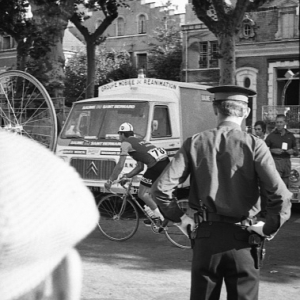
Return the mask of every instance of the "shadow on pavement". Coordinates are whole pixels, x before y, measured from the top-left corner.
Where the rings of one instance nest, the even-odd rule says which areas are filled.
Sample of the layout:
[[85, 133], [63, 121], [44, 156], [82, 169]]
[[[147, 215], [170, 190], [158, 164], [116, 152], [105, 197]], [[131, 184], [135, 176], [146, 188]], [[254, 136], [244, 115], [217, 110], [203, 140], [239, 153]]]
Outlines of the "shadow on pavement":
[[[104, 237], [97, 228], [89, 236], [77, 246], [84, 262], [108, 265], [114, 265], [121, 269], [144, 270], [158, 271], [167, 270], [174, 270], [178, 269], [183, 270], [190, 271], [192, 255], [192, 251], [187, 249], [180, 249], [171, 244], [163, 234], [154, 234], [149, 227], [146, 227], [141, 223], [137, 232], [130, 240], [122, 242], [113, 242]], [[297, 210], [293, 215], [289, 222], [286, 223], [272, 241], [266, 242], [266, 255], [261, 272], [261, 282], [296, 284], [300, 291], [300, 214]]]
[[112, 265], [113, 264], [119, 268], [159, 271], [169, 269], [180, 269], [190, 271], [192, 252], [190, 249], [181, 249], [171, 244], [167, 239], [164, 234], [154, 234], [149, 227], [144, 226], [141, 222], [137, 233], [129, 240], [121, 242], [116, 242], [108, 240], [97, 228], [83, 241], [77, 247], [82, 257], [83, 261], [87, 261], [92, 263]]

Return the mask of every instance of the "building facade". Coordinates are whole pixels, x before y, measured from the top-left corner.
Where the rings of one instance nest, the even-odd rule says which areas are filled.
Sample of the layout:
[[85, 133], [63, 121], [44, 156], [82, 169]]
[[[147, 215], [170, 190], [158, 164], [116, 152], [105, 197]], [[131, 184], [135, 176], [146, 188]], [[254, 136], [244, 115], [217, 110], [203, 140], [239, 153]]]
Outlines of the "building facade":
[[[131, 60], [134, 66], [138, 69], [142, 68], [147, 72], [147, 65], [150, 43], [157, 43], [154, 37], [156, 28], [167, 25], [165, 23], [167, 20], [177, 26], [180, 31], [180, 25], [183, 25], [185, 21], [185, 13], [174, 8], [163, 5], [157, 1], [137, 0], [132, 1], [127, 1], [128, 7], [118, 7], [118, 16], [107, 29], [103, 35], [106, 37], [105, 46], [108, 50], [113, 49], [117, 51], [122, 50], [126, 50], [131, 56]], [[84, 26], [88, 28], [89, 32], [93, 32], [102, 22], [104, 17], [101, 11], [93, 12], [90, 18], [85, 21]], [[82, 36], [74, 26], [70, 30], [78, 38], [84, 41]]]
[[[255, 12], [245, 14], [240, 31], [236, 37], [236, 78], [237, 84], [254, 90], [258, 93], [251, 101], [252, 112], [247, 121], [247, 126], [251, 127], [258, 120], [263, 119], [263, 105], [273, 106], [282, 105], [300, 105], [299, 92], [299, 2], [294, 0], [269, 0]], [[199, 21], [192, 10], [192, 3], [187, 5], [186, 24], [182, 26], [184, 43], [183, 56], [183, 78], [188, 82], [197, 82], [203, 84], [218, 85], [219, 79], [219, 66], [214, 54], [218, 52], [217, 39], [207, 28], [204, 24]]]

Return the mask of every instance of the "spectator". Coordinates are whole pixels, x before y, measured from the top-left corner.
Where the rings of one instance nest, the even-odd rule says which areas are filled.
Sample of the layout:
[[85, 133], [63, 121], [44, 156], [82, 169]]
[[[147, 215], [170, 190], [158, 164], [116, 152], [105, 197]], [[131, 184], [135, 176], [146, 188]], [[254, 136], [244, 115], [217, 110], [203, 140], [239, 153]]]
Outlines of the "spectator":
[[286, 126], [286, 118], [284, 114], [280, 114], [276, 116], [276, 126], [275, 130], [270, 133], [267, 137], [265, 141], [270, 150], [275, 162], [276, 168], [286, 185], [288, 185], [289, 178], [291, 170], [291, 166], [290, 155], [298, 155], [298, 151], [295, 136], [285, 128]]
[[255, 135], [259, 138], [265, 140], [266, 136], [266, 124], [262, 121], [256, 121], [255, 126], [254, 124]]
[[89, 234], [97, 224], [98, 216], [94, 198], [75, 171], [43, 146], [27, 138], [0, 130], [0, 252], [0, 300], [79, 300], [81, 291], [81, 260], [75, 249], [75, 245]]

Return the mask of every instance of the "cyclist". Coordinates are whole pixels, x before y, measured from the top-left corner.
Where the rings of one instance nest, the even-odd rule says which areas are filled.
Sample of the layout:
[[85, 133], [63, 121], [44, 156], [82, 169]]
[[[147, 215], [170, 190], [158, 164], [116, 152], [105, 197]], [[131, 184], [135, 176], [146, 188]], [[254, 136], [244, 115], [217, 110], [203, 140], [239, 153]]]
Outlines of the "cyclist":
[[[169, 159], [166, 150], [162, 148], [158, 148], [152, 144], [134, 136], [133, 127], [131, 124], [126, 122], [120, 125], [118, 133], [121, 144], [121, 151], [119, 160], [112, 173], [109, 179], [105, 184], [105, 188], [109, 191], [114, 180], [116, 180], [123, 169], [127, 156], [130, 155], [137, 163], [136, 167], [128, 173], [123, 175], [122, 178], [131, 178], [138, 174], [144, 170], [144, 165], [146, 165], [147, 169], [141, 180], [138, 193], [138, 197], [148, 205], [152, 211], [147, 212], [151, 218], [158, 218], [163, 221], [164, 219], [152, 197], [150, 191], [151, 191], [151, 187], [154, 182], [159, 176], [168, 164], [170, 160]], [[145, 225], [151, 225], [150, 220], [144, 220]]]

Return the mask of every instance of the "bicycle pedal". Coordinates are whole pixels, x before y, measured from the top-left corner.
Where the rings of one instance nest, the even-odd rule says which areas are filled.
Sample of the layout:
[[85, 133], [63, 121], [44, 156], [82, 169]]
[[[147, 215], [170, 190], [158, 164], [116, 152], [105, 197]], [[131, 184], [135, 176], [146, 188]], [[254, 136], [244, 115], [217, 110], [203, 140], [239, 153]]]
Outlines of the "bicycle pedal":
[[143, 222], [145, 226], [151, 226], [152, 224], [152, 223], [149, 219], [145, 219]]
[[158, 233], [162, 233], [168, 228], [166, 227], [161, 227], [158, 229]]

